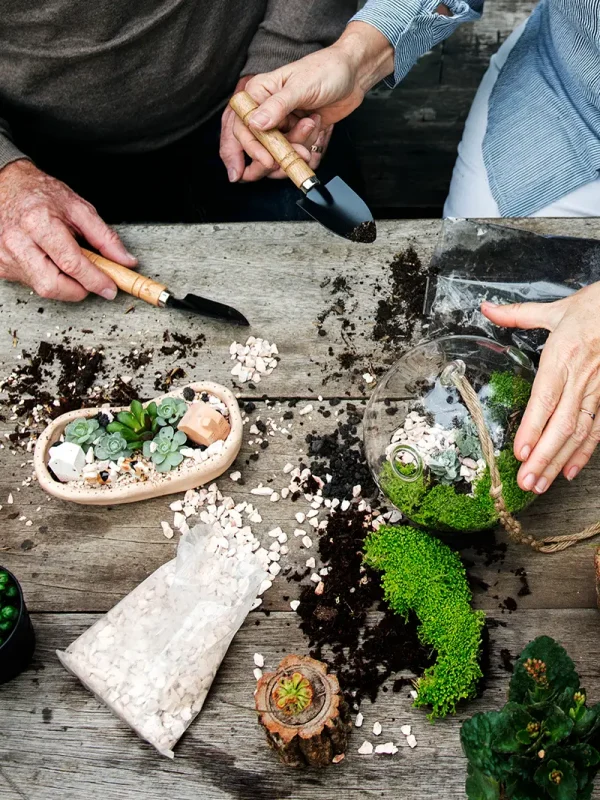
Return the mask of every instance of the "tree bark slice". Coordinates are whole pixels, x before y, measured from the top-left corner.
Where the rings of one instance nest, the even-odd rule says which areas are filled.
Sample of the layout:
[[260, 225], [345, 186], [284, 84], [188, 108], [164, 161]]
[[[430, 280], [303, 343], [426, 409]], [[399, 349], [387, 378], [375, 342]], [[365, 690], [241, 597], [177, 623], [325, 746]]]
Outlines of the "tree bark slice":
[[[324, 767], [332, 763], [336, 756], [343, 756], [347, 747], [349, 733], [352, 727], [349, 709], [341, 693], [337, 678], [327, 673], [327, 665], [308, 657], [291, 655], [282, 659], [275, 673], [266, 673], [259, 679], [255, 699], [260, 724], [265, 730], [269, 745], [278, 755], [282, 762], [294, 768], [310, 767]], [[285, 705], [281, 697], [282, 680], [286, 684], [302, 681], [306, 696], [311, 696], [303, 708]]]

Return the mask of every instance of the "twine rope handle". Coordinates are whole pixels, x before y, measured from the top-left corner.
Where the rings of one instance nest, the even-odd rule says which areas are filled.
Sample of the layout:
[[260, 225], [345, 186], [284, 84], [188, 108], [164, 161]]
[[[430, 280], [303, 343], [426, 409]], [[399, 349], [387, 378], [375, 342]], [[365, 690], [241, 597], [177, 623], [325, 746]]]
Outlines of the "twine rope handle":
[[446, 374], [450, 381], [458, 390], [471, 416], [477, 431], [484, 459], [490, 471], [491, 484], [490, 493], [500, 521], [513, 542], [530, 545], [536, 551], [547, 554], [559, 552], [568, 548], [580, 541], [586, 540], [600, 533], [600, 522], [594, 524], [577, 533], [537, 539], [533, 536], [524, 532], [521, 523], [507, 510], [502, 490], [502, 482], [494, 452], [494, 446], [484, 418], [483, 410], [478, 396], [463, 371], [457, 364], [450, 364]]

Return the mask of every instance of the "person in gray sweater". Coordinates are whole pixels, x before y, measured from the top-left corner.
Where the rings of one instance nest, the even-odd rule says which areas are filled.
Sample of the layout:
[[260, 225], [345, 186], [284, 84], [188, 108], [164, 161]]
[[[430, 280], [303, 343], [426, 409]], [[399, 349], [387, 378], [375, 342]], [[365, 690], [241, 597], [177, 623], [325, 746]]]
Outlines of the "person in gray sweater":
[[[124, 3], [98, 0], [91, 5], [81, 0], [0, 0], [0, 277], [23, 282], [45, 297], [79, 301], [90, 291], [112, 300], [117, 287], [82, 255], [76, 239], [85, 240], [105, 256], [131, 267], [137, 263], [105, 221], [196, 221], [295, 218], [295, 197], [287, 181], [259, 181], [262, 177], [282, 178], [272, 159], [259, 150], [256, 159], [248, 158], [233, 133], [233, 113], [226, 108], [227, 99], [255, 74], [270, 71], [332, 44], [356, 9], [356, 0], [145, 0]], [[327, 145], [334, 126], [322, 127], [320, 116], [296, 114], [288, 121], [287, 136], [315, 169]], [[342, 172], [344, 142], [334, 149], [341, 160], [329, 170]]]

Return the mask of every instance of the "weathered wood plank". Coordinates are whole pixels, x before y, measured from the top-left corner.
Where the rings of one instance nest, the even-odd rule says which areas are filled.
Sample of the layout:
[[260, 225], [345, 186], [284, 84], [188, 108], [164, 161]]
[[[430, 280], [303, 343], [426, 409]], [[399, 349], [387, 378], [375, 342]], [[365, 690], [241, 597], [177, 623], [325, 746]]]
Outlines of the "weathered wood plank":
[[[234, 285], [247, 313], [258, 320], [252, 332], [278, 342], [282, 359], [278, 369], [251, 394], [310, 397], [318, 410], [317, 396], [361, 397], [359, 387], [345, 374], [338, 383], [323, 381], [333, 369], [342, 346], [339, 320], [330, 323], [328, 337], [318, 337], [312, 324], [332, 299], [321, 295], [320, 278], [346, 275], [356, 287], [354, 316], [361, 339], [355, 345], [364, 358], [360, 370], [383, 365], [388, 357], [368, 336], [376, 300], [366, 288], [382, 278], [385, 263], [396, 250], [413, 241], [426, 262], [434, 246], [440, 222], [381, 223], [377, 248], [360, 250], [327, 236], [315, 225], [186, 227], [170, 226], [127, 227], [122, 230], [127, 243], [140, 254], [148, 272], [164, 277], [174, 286], [193, 286], [198, 263], [203, 263], [202, 290], [217, 286], [222, 265], [231, 260]], [[22, 454], [13, 455], [6, 449], [0, 451], [1, 561], [21, 576], [31, 608], [41, 611], [106, 611], [148, 574], [173, 555], [175, 543], [163, 539], [159, 521], [172, 519], [167, 498], [107, 510], [47, 501], [37, 486], [21, 487], [31, 468]], [[582, 545], [552, 557], [537, 555], [524, 548], [510, 547], [504, 563], [485, 566], [483, 555], [466, 554], [476, 563], [472, 572], [491, 586], [486, 593], [477, 593], [476, 601], [482, 608], [497, 609], [499, 602], [516, 593], [520, 585], [513, 570], [526, 568], [533, 594], [518, 601], [525, 608], [591, 607], [595, 604], [591, 549]], [[30, 298], [24, 288], [1, 286], [0, 329], [0, 374], [5, 373], [18, 354], [7, 331], [18, 330], [19, 345], [31, 349], [60, 322], [60, 330], [93, 326], [96, 333], [71, 336], [87, 344], [98, 344], [100, 333], [110, 330], [113, 318], [98, 300], [67, 307]], [[189, 380], [208, 375], [231, 386], [227, 348], [238, 330], [182, 316], [166, 315], [137, 303], [134, 314], [122, 315], [130, 300], [121, 299], [112, 307], [119, 321], [119, 331], [105, 340], [112, 371], [124, 371], [114, 354], [128, 352], [131, 341], [142, 342], [141, 329], [145, 346], [159, 348], [166, 327], [191, 335], [201, 327], [208, 339], [196, 366], [188, 372]], [[313, 420], [295, 415], [292, 441], [277, 435], [257, 462], [245, 463], [253, 451], [247, 434], [239, 462], [247, 484], [240, 488], [224, 477], [218, 484], [237, 500], [252, 499], [260, 509], [264, 521], [254, 529], [262, 535], [279, 524], [290, 535], [297, 525], [294, 515], [298, 509], [288, 501], [273, 504], [248, 492], [260, 482], [283, 486], [282, 466], [296, 462], [306, 450], [305, 435], [313, 430], [323, 433], [336, 423], [332, 417], [327, 421], [316, 411]], [[561, 481], [522, 517], [535, 535], [573, 531], [598, 519], [597, 493], [599, 462], [596, 458], [573, 485]], [[593, 236], [600, 233], [598, 220], [526, 220], [517, 224], [538, 232]], [[295, 596], [299, 587], [280, 579], [264, 599], [266, 608], [285, 609], [284, 595]], [[153, 373], [174, 366], [160, 354], [138, 381], [148, 395], [152, 393]], [[300, 551], [299, 541], [292, 536], [289, 564], [303, 565], [309, 553]], [[266, 278], [276, 295], [267, 302], [256, 289]], [[321, 370], [315, 370], [309, 359], [324, 348]], [[12, 507], [5, 502], [11, 491], [16, 501]], [[27, 528], [20, 515], [35, 523]], [[219, 299], [229, 299], [224, 288]]]
[[[294, 772], [280, 767], [265, 743], [253, 711], [253, 653], [259, 651], [265, 656], [267, 668], [277, 665], [283, 653], [307, 651], [293, 614], [274, 614], [256, 626], [252, 614], [232, 644], [203, 711], [179, 745], [174, 762], [163, 759], [119, 721], [60, 666], [53, 651], [67, 645], [97, 618], [89, 615], [37, 615], [33, 620], [40, 640], [34, 668], [2, 688], [0, 787], [0, 800], [90, 800], [99, 794], [106, 800], [159, 800], [174, 793], [183, 800], [306, 800], [318, 797], [369, 800], [392, 794], [405, 800], [428, 800], [437, 796], [455, 800], [464, 797], [464, 763], [459, 744], [459, 724], [473, 713], [500, 707], [504, 701], [509, 677], [500, 665], [499, 649], [506, 648], [515, 656], [535, 635], [550, 634], [567, 648], [593, 701], [600, 697], [598, 611], [537, 611], [516, 612], [507, 626], [492, 630], [492, 649], [489, 685], [482, 698], [461, 708], [459, 716], [430, 725], [423, 712], [412, 709], [408, 691], [381, 693], [375, 705], [363, 702], [364, 727], [352, 733], [349, 754], [341, 764], [323, 771]], [[378, 719], [384, 728], [379, 741], [394, 741], [402, 748], [396, 756], [361, 757], [355, 752], [365, 738], [373, 742], [372, 725]], [[410, 751], [399, 729], [402, 724], [411, 724], [419, 746]]]

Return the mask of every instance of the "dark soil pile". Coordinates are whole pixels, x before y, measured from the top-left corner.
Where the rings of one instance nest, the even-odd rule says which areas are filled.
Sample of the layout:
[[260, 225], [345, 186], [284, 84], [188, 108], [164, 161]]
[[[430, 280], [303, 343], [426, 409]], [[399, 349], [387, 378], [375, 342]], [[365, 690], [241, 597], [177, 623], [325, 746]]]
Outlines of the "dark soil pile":
[[357, 243], [365, 243], [369, 244], [375, 242], [377, 233], [375, 221], [372, 220], [361, 223], [355, 227], [347, 236], [348, 239]]
[[[417, 640], [417, 618], [411, 617], [406, 621], [390, 612], [385, 604], [378, 574], [362, 565], [362, 544], [370, 524], [370, 513], [357, 511], [355, 504], [347, 511], [332, 515], [327, 529], [320, 538], [319, 549], [323, 563], [331, 569], [324, 582], [324, 592], [320, 595], [316, 595], [314, 584], [303, 588], [298, 613], [301, 618], [301, 629], [309, 639], [312, 657], [326, 661], [337, 674], [344, 691], [351, 704], [358, 704], [365, 696], [374, 701], [382, 684], [391, 677], [395, 677], [394, 690], [398, 690], [414, 676], [421, 674], [434, 660], [434, 654]], [[376, 622], [370, 611], [384, 612]]]
[[423, 266], [413, 246], [395, 256], [389, 267], [389, 286], [386, 297], [379, 300], [373, 332], [374, 340], [383, 342], [387, 348], [392, 348], [400, 344], [406, 344], [412, 335], [416, 323], [422, 319], [428, 274], [429, 270]]

